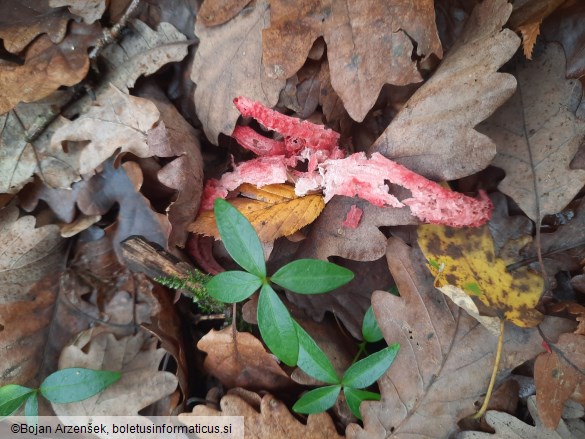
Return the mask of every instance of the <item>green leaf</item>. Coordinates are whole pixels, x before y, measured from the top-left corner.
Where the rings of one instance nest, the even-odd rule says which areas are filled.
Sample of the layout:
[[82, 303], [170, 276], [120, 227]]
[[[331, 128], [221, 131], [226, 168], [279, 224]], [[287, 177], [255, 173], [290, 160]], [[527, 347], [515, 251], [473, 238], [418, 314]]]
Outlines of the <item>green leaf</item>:
[[215, 275], [206, 285], [207, 292], [212, 297], [222, 302], [231, 303], [239, 302], [247, 298], [255, 292], [262, 284], [262, 280], [254, 274], [242, 271], [226, 271]]
[[55, 372], [48, 376], [43, 382], [40, 387], [40, 391], [43, 396], [50, 401], [56, 403], [69, 403], [87, 399], [102, 391], [112, 384], [119, 380], [121, 376], [121, 372], [110, 371], [94, 370], [82, 368], [67, 368]]
[[361, 414], [359, 408], [362, 401], [369, 400], [373, 400], [378, 401], [381, 399], [381, 395], [377, 393], [345, 387], [344, 389], [344, 393], [346, 401], [349, 407], [352, 412], [358, 419], [362, 420]]
[[235, 262], [247, 271], [256, 275], [262, 278], [266, 277], [266, 269], [263, 249], [259, 239], [254, 229], [247, 219], [234, 207], [224, 200], [217, 198], [214, 203], [214, 211], [217, 225], [221, 238], [226, 249]]
[[371, 305], [366, 312], [364, 316], [362, 327], [362, 334], [364, 339], [368, 342], [373, 343], [382, 340], [383, 336], [374, 315], [373, 310]]
[[334, 405], [342, 387], [339, 385], [328, 386], [315, 389], [304, 394], [292, 407], [293, 411], [298, 413], [309, 414], [319, 413], [328, 409]]
[[38, 425], [38, 397], [37, 392], [35, 392], [29, 396], [26, 402], [25, 407], [25, 414], [26, 420], [28, 425]]
[[11, 415], [22, 405], [35, 390], [30, 388], [14, 384], [10, 384], [0, 387], [0, 419]]
[[289, 263], [278, 270], [271, 278], [273, 282], [293, 292], [303, 294], [316, 294], [328, 292], [345, 284], [353, 279], [354, 274], [348, 269], [332, 263], [316, 259], [300, 259]]
[[264, 284], [261, 289], [258, 302], [257, 314], [258, 326], [264, 342], [271, 351], [276, 356], [287, 365], [292, 366], [296, 365], [299, 353], [299, 343], [294, 324], [289, 312], [272, 288], [268, 284]]
[[381, 377], [391, 365], [399, 350], [399, 344], [395, 343], [382, 350], [371, 355], [357, 362], [347, 369], [341, 382], [345, 386], [357, 389], [368, 387]]
[[333, 366], [327, 357], [313, 339], [298, 323], [294, 322], [299, 344], [299, 353], [297, 365], [299, 368], [312, 377], [325, 383], [334, 384], [340, 383], [339, 378]]

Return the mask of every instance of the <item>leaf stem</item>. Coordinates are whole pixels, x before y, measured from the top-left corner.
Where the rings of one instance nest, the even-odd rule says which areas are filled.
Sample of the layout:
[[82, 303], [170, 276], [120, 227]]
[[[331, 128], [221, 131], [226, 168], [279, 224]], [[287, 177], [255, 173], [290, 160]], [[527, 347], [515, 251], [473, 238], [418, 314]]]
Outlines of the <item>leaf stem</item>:
[[500, 334], [498, 340], [495, 362], [487, 392], [482, 405], [480, 409], [476, 414], [472, 416], [472, 419], [480, 419], [484, 415], [487, 410], [488, 406], [495, 383], [498, 369], [501, 358], [501, 354], [503, 349], [503, 345], [505, 324], [505, 320], [501, 318], [500, 323]]

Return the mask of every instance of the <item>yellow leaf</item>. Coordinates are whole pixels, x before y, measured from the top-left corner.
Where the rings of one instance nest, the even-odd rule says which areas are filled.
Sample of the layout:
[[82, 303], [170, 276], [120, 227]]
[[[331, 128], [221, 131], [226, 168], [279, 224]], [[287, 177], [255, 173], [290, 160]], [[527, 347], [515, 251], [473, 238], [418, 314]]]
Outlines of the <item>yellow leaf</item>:
[[495, 256], [494, 245], [488, 227], [457, 229], [444, 226], [424, 225], [418, 228], [418, 242], [425, 257], [429, 262], [428, 267], [436, 278], [435, 286], [492, 331], [499, 330], [494, 325], [500, 317], [522, 327], [536, 326], [543, 318], [542, 314], [534, 309], [538, 302], [542, 293], [544, 284], [542, 278], [525, 267], [509, 273], [506, 269], [506, 261]]
[[[280, 237], [291, 235], [303, 227], [311, 223], [319, 216], [325, 205], [322, 195], [310, 195], [299, 197], [295, 195], [293, 186], [282, 184], [269, 185], [259, 188], [249, 184], [243, 184], [238, 189], [246, 198], [239, 197], [228, 201], [242, 213], [252, 224], [262, 242], [270, 242]], [[189, 225], [188, 231], [219, 239], [219, 234], [217, 228], [213, 211], [202, 211], [194, 222]]]

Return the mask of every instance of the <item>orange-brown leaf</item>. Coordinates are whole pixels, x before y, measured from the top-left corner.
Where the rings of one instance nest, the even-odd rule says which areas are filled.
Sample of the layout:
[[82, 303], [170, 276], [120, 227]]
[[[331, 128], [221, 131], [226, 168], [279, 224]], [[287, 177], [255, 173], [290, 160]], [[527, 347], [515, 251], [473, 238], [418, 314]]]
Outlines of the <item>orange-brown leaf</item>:
[[[314, 221], [322, 211], [325, 204], [321, 195], [309, 195], [302, 197], [297, 197], [294, 193], [294, 187], [283, 184], [270, 185], [259, 188], [244, 183], [239, 189], [247, 198], [238, 198], [228, 201], [246, 217], [254, 227], [262, 242], [270, 242], [280, 237], [290, 235]], [[203, 211], [187, 229], [191, 232], [219, 238], [219, 233], [217, 229], [213, 211]]]

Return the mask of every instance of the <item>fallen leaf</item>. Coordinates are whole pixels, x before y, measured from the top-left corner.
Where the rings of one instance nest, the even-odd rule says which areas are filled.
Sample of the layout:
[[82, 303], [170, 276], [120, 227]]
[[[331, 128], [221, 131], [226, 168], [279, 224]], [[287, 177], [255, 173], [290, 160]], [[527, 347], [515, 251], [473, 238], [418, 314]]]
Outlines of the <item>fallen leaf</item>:
[[[248, 219], [258, 234], [261, 242], [270, 242], [282, 236], [288, 236], [314, 221], [325, 206], [322, 195], [307, 195], [303, 197], [295, 196], [294, 187], [282, 184], [265, 186], [260, 189], [248, 184], [244, 184], [237, 189], [249, 198], [253, 193], [256, 199], [246, 198], [237, 198], [228, 201], [235, 207]], [[189, 232], [220, 238], [215, 221], [214, 211], [207, 210], [200, 213], [195, 222], [191, 223], [188, 228]], [[280, 194], [272, 193], [279, 190]]]
[[512, 75], [496, 72], [515, 53], [520, 41], [513, 31], [503, 28], [513, 7], [505, 0], [489, 0], [482, 3], [474, 9], [461, 36], [435, 72], [423, 86], [417, 90], [383, 133], [370, 148], [368, 152], [379, 152], [415, 172], [433, 180], [451, 180], [470, 175], [488, 166], [497, 152], [493, 140], [473, 129], [476, 125], [490, 115], [512, 95], [516, 87], [516, 80]]
[[245, 96], [257, 100], [270, 107], [277, 103], [279, 94], [285, 83], [285, 79], [272, 79], [268, 78], [262, 65], [262, 52], [261, 47], [262, 31], [269, 23], [270, 11], [267, 1], [258, 1], [253, 8], [245, 10], [228, 22], [220, 26], [206, 27], [199, 19], [195, 26], [195, 33], [200, 40], [191, 72], [191, 78], [197, 85], [195, 92], [195, 103], [198, 117], [202, 123], [206, 136], [212, 143], [217, 144], [219, 133], [231, 135], [239, 115], [232, 102], [237, 96]]
[[[519, 419], [504, 412], [488, 411], [485, 416], [487, 423], [495, 430], [495, 434], [473, 431], [462, 432], [457, 435], [457, 439], [520, 439], [524, 438], [539, 439], [578, 439], [581, 435], [575, 431], [575, 427], [570, 428], [563, 420], [555, 431], [547, 430], [543, 425], [536, 408], [535, 397], [531, 395], [528, 399], [527, 405], [532, 418], [535, 422], [535, 426], [524, 423]], [[580, 426], [582, 434], [584, 428]]]
[[203, 364], [206, 371], [218, 378], [226, 388], [241, 387], [252, 390], [263, 390], [274, 391], [285, 388], [290, 387], [292, 383], [287, 374], [281, 369], [274, 356], [268, 353], [261, 342], [251, 334], [246, 332], [235, 332], [236, 342], [231, 325], [219, 331], [213, 329], [200, 339], [197, 345], [198, 350], [208, 353]]
[[62, 86], [72, 86], [84, 79], [89, 68], [89, 59], [87, 53], [88, 46], [94, 43], [101, 32], [99, 26], [85, 26], [73, 22], [66, 38], [58, 44], [53, 43], [47, 35], [41, 36], [31, 44], [27, 51], [23, 66], [16, 63], [4, 62], [0, 64], [0, 115], [14, 108], [19, 102], [31, 102], [39, 100], [48, 96]]
[[[113, 334], [104, 332], [92, 338], [90, 329], [80, 334], [72, 344], [64, 348], [59, 361], [59, 369], [74, 367], [119, 371], [123, 373], [120, 380], [100, 393], [86, 400], [65, 404], [52, 404], [53, 409], [60, 418], [71, 416], [139, 416], [139, 411], [172, 393], [177, 386], [177, 379], [172, 373], [159, 370], [159, 365], [166, 351], [157, 347], [158, 340], [144, 329], [133, 335], [117, 339]], [[169, 413], [157, 413], [157, 415], [169, 415]]]
[[[192, 221], [198, 210], [203, 188], [203, 160], [201, 156], [199, 137], [200, 133], [191, 126], [176, 109], [160, 89], [152, 84], [140, 88], [139, 95], [148, 99], [155, 104], [161, 115], [161, 122], [158, 127], [149, 132], [149, 137], [148, 141], [151, 154], [158, 157], [177, 157], [158, 171], [157, 178], [164, 185], [177, 191], [176, 199], [167, 208], [167, 215], [172, 228], [169, 238], [169, 248], [184, 247], [188, 237], [187, 227]], [[155, 130], [160, 140], [155, 143], [154, 134]]]
[[255, 407], [237, 395], [228, 394], [220, 400], [221, 412], [202, 405], [195, 406], [192, 413], [183, 413], [179, 415], [179, 420], [186, 425], [192, 425], [198, 418], [192, 416], [243, 416], [246, 438], [255, 439], [271, 439], [285, 437], [291, 439], [322, 438], [340, 439], [343, 437], [338, 434], [329, 414], [325, 413], [313, 414], [308, 416], [306, 425], [298, 421], [289, 411], [285, 404], [278, 400], [274, 396], [267, 394], [262, 397], [259, 407]]
[[489, 119], [478, 128], [498, 144], [498, 152], [492, 164], [505, 170], [507, 175], [497, 188], [511, 197], [532, 220], [538, 223], [545, 215], [557, 213], [569, 203], [585, 184], [585, 170], [570, 170], [569, 165], [585, 136], [585, 121], [578, 120], [574, 114], [581, 97], [580, 83], [575, 80], [566, 80], [564, 69], [565, 59], [561, 48], [552, 42], [533, 62], [518, 63], [517, 74], [519, 87], [515, 95]]
[[106, 7], [106, 3], [105, 0], [49, 0], [50, 7], [55, 8], [66, 6], [68, 6], [69, 11], [73, 14], [83, 18], [86, 23], [90, 24], [100, 19], [105, 11]]
[[114, 239], [115, 248], [121, 262], [122, 260], [119, 244], [129, 236], [138, 235], [167, 249], [170, 226], [167, 217], [152, 210], [149, 201], [138, 191], [142, 184], [142, 172], [139, 166], [133, 162], [127, 162], [116, 169], [113, 165], [114, 160], [110, 159], [103, 166], [103, 171], [87, 181], [77, 183], [80, 187], [76, 202], [80, 210], [87, 215], [104, 215], [116, 204], [120, 205]]
[[65, 37], [68, 22], [73, 18], [65, 9], [52, 9], [49, 5], [49, 0], [24, 0], [16, 2], [3, 2], [0, 6], [0, 38], [2, 38], [5, 49], [12, 53], [19, 53], [32, 41], [39, 35], [46, 33], [53, 43], [58, 43]]
[[[497, 338], [459, 308], [433, 289], [433, 278], [424, 266], [424, 258], [418, 251], [409, 247], [396, 238], [389, 238], [387, 254], [388, 264], [399, 291], [400, 297], [381, 291], [374, 292], [372, 298], [373, 310], [385, 339], [389, 343], [400, 342], [401, 349], [392, 366], [378, 382], [382, 397], [380, 402], [366, 401], [361, 406], [364, 428], [352, 423], [346, 431], [347, 438], [396, 438], [405, 437], [446, 438], [457, 430], [456, 421], [476, 411], [474, 404], [484, 393], [490, 377], [496, 350]], [[513, 368], [543, 351], [542, 340], [536, 329], [522, 329], [512, 325], [506, 329], [499, 376], [503, 379]], [[540, 325], [545, 334], [553, 340], [573, 323], [564, 319], [548, 318]]]
[[[428, 263], [428, 267], [435, 278], [435, 286], [484, 325], [497, 334], [500, 319], [505, 319], [521, 327], [533, 327], [540, 323], [543, 317], [535, 308], [544, 289], [543, 278], [523, 267], [510, 273], [506, 268], [506, 262], [495, 255], [494, 244], [487, 226], [477, 228], [455, 229], [443, 226], [423, 225], [418, 227], [418, 243]], [[489, 313], [489, 319], [484, 319], [485, 313]], [[481, 303], [488, 309], [481, 309]]]
[[571, 5], [569, 1], [563, 8], [559, 8], [556, 13], [552, 14], [544, 24], [543, 29], [543, 35], [549, 41], [556, 41], [562, 44], [567, 59], [566, 66], [566, 77], [575, 79], [580, 78], [585, 74], [585, 58], [583, 55], [585, 48], [585, 5], [581, 1], [576, 1]]
[[209, 27], [222, 24], [230, 20], [236, 16], [251, 0], [204, 0], [198, 12], [198, 21], [201, 21], [205, 26]]
[[[323, 36], [326, 42], [333, 89], [341, 98], [350, 116], [357, 121], [362, 121], [376, 101], [383, 85], [387, 83], [401, 85], [422, 81], [422, 77], [417, 68], [416, 56], [425, 59], [433, 55], [441, 59], [442, 50], [436, 29], [433, 2], [426, 0], [415, 3], [398, 0], [374, 4], [363, 2], [346, 5], [322, 1], [308, 1], [295, 5], [279, 0], [272, 0], [271, 5], [271, 26], [263, 32], [263, 62], [269, 75], [274, 78], [288, 78], [298, 71], [305, 62], [310, 49], [317, 38]], [[372, 33], [379, 37], [371, 38]]]
[[583, 391], [585, 384], [585, 336], [572, 333], [560, 335], [558, 342], [552, 346], [552, 352], [539, 355], [536, 359], [534, 367], [534, 377], [537, 391], [536, 400], [539, 416], [543, 425], [550, 430], [556, 429], [561, 419], [565, 404], [570, 397], [585, 405], [585, 398]]
[[488, 224], [493, 241], [496, 256], [499, 256], [502, 249], [510, 240], [515, 240], [525, 236], [532, 236], [534, 227], [532, 222], [523, 215], [509, 215], [508, 205], [506, 196], [497, 192], [490, 194], [490, 198], [494, 206], [491, 219]]
[[[97, 99], [87, 112], [70, 122], [65, 124], [56, 130], [51, 139], [51, 148], [56, 151], [62, 148], [75, 154], [79, 173], [83, 175], [90, 173], [100, 164], [107, 160], [119, 147], [121, 152], [130, 152], [139, 157], [147, 157], [151, 155], [148, 144], [148, 132], [159, 119], [160, 114], [155, 105], [148, 100], [126, 94], [111, 85], [107, 90], [100, 94]], [[86, 143], [81, 148], [74, 146], [76, 141]]]
[[46, 275], [58, 271], [63, 267], [65, 252], [65, 241], [60, 237], [58, 227], [51, 225], [35, 228], [35, 217], [28, 215], [19, 218], [19, 210], [12, 205], [0, 210], [0, 303], [9, 303], [13, 301], [20, 301], [33, 300], [29, 292], [29, 288]]

